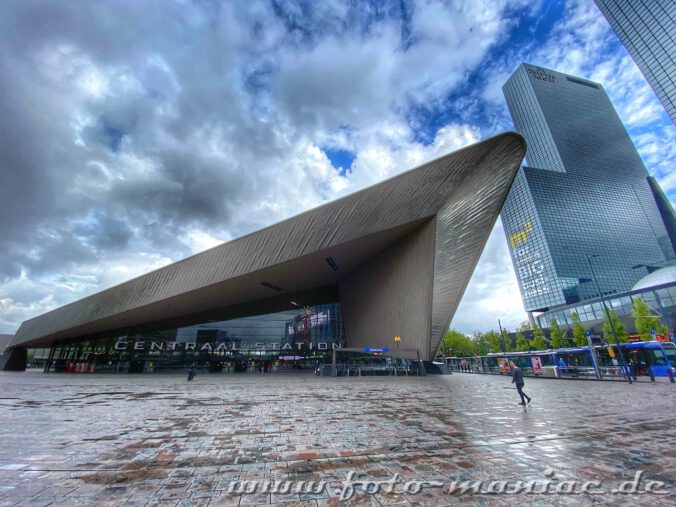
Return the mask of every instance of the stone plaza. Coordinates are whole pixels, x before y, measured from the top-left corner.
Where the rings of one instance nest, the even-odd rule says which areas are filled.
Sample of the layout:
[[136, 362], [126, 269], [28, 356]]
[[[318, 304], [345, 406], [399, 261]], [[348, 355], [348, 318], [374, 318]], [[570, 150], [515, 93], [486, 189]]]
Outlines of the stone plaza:
[[457, 373], [445, 376], [329, 378], [300, 373], [200, 375], [191, 383], [182, 375], [129, 375], [49, 374], [30, 372], [0, 374], [0, 506], [119, 505], [302, 505], [313, 506], [336, 505], [674, 505], [673, 484], [676, 477], [676, 386], [663, 381], [655, 384], [538, 379], [526, 379], [525, 390], [534, 401], [523, 409], [508, 377]]

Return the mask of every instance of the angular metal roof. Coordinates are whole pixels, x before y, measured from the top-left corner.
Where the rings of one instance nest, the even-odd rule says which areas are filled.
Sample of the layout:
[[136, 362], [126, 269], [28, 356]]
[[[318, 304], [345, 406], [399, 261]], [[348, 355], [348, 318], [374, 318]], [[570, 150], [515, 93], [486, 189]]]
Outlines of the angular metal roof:
[[288, 308], [293, 297], [305, 297], [307, 301], [336, 299], [338, 283], [351, 272], [433, 218], [449, 232], [444, 240], [437, 230], [434, 276], [451, 280], [450, 285], [435, 283], [432, 331], [435, 348], [459, 301], [525, 152], [525, 143], [517, 133], [505, 133], [447, 155], [385, 181], [232, 241], [133, 279], [24, 322], [9, 346], [44, 346], [61, 339], [75, 339], [119, 333], [150, 326], [188, 325], [206, 320], [212, 314], [232, 318]]

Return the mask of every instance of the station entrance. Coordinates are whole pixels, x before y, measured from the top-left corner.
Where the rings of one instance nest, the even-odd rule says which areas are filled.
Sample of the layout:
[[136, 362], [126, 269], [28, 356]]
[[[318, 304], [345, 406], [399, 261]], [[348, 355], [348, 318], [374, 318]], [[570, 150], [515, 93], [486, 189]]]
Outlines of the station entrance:
[[[331, 364], [322, 364], [319, 374], [329, 376], [361, 376], [384, 375], [402, 376], [415, 375], [425, 375], [425, 369], [417, 349], [401, 349], [393, 352], [388, 348], [337, 348], [331, 351]], [[398, 357], [401, 352], [416, 355], [416, 360]]]
[[44, 372], [83, 373], [139, 373], [178, 372], [192, 368], [204, 373], [238, 373], [251, 372], [270, 373], [280, 371], [315, 371], [320, 365], [331, 361], [331, 351], [345, 344], [340, 303], [330, 303], [269, 314], [221, 321], [211, 321], [191, 326], [85, 340], [56, 342], [52, 347], [44, 363]]

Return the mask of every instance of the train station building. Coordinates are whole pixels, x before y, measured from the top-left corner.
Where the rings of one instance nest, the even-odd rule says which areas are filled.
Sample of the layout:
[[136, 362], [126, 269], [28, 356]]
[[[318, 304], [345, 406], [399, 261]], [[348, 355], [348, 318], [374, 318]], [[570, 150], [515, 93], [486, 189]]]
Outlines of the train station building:
[[[507, 132], [442, 157], [380, 183], [273, 225], [105, 290], [24, 322], [10, 341], [5, 357], [5, 369], [20, 369], [28, 348], [49, 348], [45, 371], [142, 372], [176, 370], [195, 364], [212, 371], [239, 370], [253, 361], [267, 370], [273, 364], [329, 363], [333, 348], [391, 349], [401, 358], [426, 361], [433, 359], [502, 207], [526, 150], [521, 136]], [[402, 337], [395, 346], [394, 336]]]

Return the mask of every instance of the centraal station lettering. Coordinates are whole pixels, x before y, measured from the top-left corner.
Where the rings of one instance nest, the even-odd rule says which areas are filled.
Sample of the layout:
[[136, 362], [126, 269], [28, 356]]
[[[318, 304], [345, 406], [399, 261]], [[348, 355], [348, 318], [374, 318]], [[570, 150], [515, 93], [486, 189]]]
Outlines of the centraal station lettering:
[[247, 344], [246, 348], [233, 343], [227, 343], [223, 342], [215, 344], [208, 342], [199, 344], [195, 342], [155, 341], [138, 341], [132, 342], [120, 341], [115, 343], [114, 349], [118, 351], [194, 351], [207, 352], [257, 350], [278, 350], [282, 351], [303, 350], [329, 350], [342, 348], [340, 344], [323, 342], [317, 343], [297, 343], [293, 345], [288, 343], [284, 344], [276, 343], [257, 343]]

